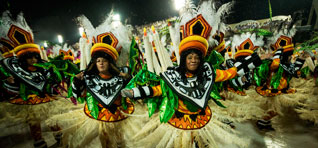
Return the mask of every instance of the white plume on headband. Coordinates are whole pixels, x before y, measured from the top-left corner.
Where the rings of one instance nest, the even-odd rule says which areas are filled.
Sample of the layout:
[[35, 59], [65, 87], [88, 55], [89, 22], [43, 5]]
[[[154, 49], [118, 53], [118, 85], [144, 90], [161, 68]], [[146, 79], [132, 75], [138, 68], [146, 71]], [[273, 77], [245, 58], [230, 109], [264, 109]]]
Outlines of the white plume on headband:
[[234, 5], [231, 2], [224, 4], [217, 10], [213, 4], [214, 0], [210, 0], [206, 1], [203, 1], [198, 8], [194, 7], [192, 3], [188, 4], [189, 6], [184, 10], [183, 11], [180, 17], [180, 23], [177, 23], [178, 26], [185, 25], [188, 21], [199, 15], [200, 13], [212, 28], [210, 35], [208, 38], [209, 46], [213, 46], [219, 42], [214, 39], [213, 40], [213, 35], [217, 33], [217, 31], [219, 31], [224, 32], [226, 29], [226, 25], [222, 22], [221, 17], [227, 13], [231, 8]]
[[33, 40], [34, 38], [33, 33], [31, 29], [27, 23], [24, 17], [22, 12], [20, 12], [17, 16], [16, 20], [14, 20], [14, 19], [9, 11], [7, 10], [2, 13], [0, 28], [0, 37], [7, 39], [10, 39], [7, 36], [7, 34], [12, 24], [19, 27], [30, 33], [32, 37]]
[[112, 24], [115, 22], [112, 18], [113, 18], [113, 12], [110, 12], [106, 18], [104, 20], [98, 27], [94, 28], [94, 27], [86, 16], [82, 15], [77, 18], [78, 21], [80, 26], [84, 28], [86, 34], [91, 43], [92, 38], [97, 36], [98, 35], [103, 33], [110, 32], [118, 39], [118, 44], [116, 48], [122, 47], [121, 50], [120, 54], [117, 60], [117, 66], [123, 66], [128, 62], [129, 52], [131, 40], [130, 41], [130, 36], [132, 36], [131, 30], [132, 30], [130, 25], [124, 25], [120, 22], [115, 25]]
[[244, 33], [237, 35], [235, 35], [233, 36], [231, 48], [234, 49], [242, 43], [249, 38], [252, 42], [255, 45], [253, 46], [257, 46], [262, 47], [264, 45], [263, 36], [259, 36], [259, 37], [254, 33], [246, 32], [248, 33]]

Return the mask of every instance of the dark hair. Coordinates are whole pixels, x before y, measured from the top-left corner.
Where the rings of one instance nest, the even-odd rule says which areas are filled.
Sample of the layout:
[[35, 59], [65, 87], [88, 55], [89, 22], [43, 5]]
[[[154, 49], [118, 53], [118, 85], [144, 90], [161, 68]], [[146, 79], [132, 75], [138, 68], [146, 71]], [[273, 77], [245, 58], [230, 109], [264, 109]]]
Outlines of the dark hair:
[[96, 51], [93, 55], [93, 56], [90, 62], [87, 67], [87, 74], [91, 74], [89, 75], [95, 74], [99, 74], [99, 72], [96, 66], [97, 60], [100, 56], [101, 57], [108, 60], [109, 64], [109, 71], [111, 75], [116, 76], [114, 75], [119, 75], [119, 73], [112, 68], [111, 64], [113, 64], [115, 67], [116, 65], [114, 61], [111, 56], [104, 52], [100, 51]]
[[186, 82], [187, 84], [186, 79], [186, 75], [185, 75], [187, 71], [186, 61], [186, 57], [191, 53], [194, 53], [198, 55], [200, 60], [200, 63], [198, 67], [194, 72], [193, 74], [196, 75], [199, 81], [200, 82], [204, 81], [202, 80], [203, 72], [204, 69], [203, 68], [204, 60], [202, 54], [202, 52], [196, 49], [190, 49], [188, 50], [187, 50], [181, 53], [180, 58], [180, 63], [179, 67], [176, 68], [176, 70], [181, 74], [181, 78], [185, 84]]
[[35, 57], [37, 59], [37, 63], [43, 63], [43, 59], [42, 61], [40, 54], [36, 52], [30, 52], [26, 53], [18, 57], [18, 61], [20, 65], [23, 69], [27, 70], [27, 69], [29, 65], [28, 66], [27, 59], [29, 59]]

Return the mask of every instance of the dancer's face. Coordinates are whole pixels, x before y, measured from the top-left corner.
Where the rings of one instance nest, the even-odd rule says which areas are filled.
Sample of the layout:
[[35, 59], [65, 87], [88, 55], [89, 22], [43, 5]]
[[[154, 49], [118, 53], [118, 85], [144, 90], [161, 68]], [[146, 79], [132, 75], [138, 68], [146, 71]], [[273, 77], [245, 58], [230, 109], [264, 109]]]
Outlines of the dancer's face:
[[193, 72], [196, 71], [200, 63], [200, 59], [199, 55], [193, 52], [192, 52], [186, 56], [186, 67], [189, 72]]
[[34, 63], [35, 65], [38, 61], [38, 59], [34, 56], [27, 58], [26, 61], [29, 66], [33, 66]]
[[97, 57], [96, 64], [97, 68], [100, 73], [103, 73], [108, 72], [109, 68], [109, 61], [107, 59], [100, 57], [98, 59]]

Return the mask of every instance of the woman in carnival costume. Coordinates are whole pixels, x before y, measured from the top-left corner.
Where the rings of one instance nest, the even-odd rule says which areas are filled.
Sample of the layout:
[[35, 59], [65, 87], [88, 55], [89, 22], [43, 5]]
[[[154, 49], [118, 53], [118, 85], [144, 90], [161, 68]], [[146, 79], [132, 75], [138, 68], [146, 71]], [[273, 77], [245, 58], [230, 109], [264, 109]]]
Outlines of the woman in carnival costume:
[[[229, 59], [226, 61], [227, 67], [231, 67], [234, 66], [235, 61], [238, 62], [243, 62], [243, 61], [246, 57], [251, 55], [253, 54], [257, 54], [256, 50], [263, 46], [264, 42], [263, 41], [263, 37], [257, 37], [256, 33], [252, 33], [249, 32], [238, 35], [234, 35], [231, 45], [234, 50], [235, 48], [234, 59]], [[245, 96], [247, 95], [244, 91], [243, 89], [248, 89], [249, 86], [254, 82], [253, 75], [253, 70], [251, 70], [244, 75], [244, 77], [238, 77], [236, 78], [231, 80], [229, 84], [230, 84], [229, 90], [240, 95]], [[246, 79], [246, 81], [245, 82], [241, 79]]]
[[[228, 107], [224, 109], [222, 108], [217, 108], [220, 115], [226, 117], [233, 122], [243, 122], [249, 120], [257, 120], [262, 117], [265, 111], [261, 106], [263, 102], [260, 100], [253, 99], [259, 96], [254, 90], [255, 89], [250, 89], [254, 83], [254, 77], [253, 79], [254, 74], [253, 70], [249, 70], [245, 72], [244, 76], [239, 76], [232, 79], [228, 81], [228, 85], [226, 89], [231, 91], [226, 94], [226, 101], [224, 101], [224, 105]], [[233, 36], [231, 43], [232, 48], [235, 49], [235, 53], [233, 50], [234, 59], [227, 59], [226, 62], [227, 67], [233, 67], [235, 64], [235, 62], [244, 62], [246, 58], [252, 55], [258, 54], [259, 50], [258, 49], [263, 46], [264, 42], [263, 41], [263, 37], [258, 36], [254, 33], [247, 32], [247, 33], [238, 34]], [[252, 64], [248, 66], [253, 66]], [[273, 54], [269, 54], [270, 56]], [[254, 68], [257, 69], [257, 67]]]
[[[22, 13], [18, 15], [16, 21], [12, 20], [9, 11], [5, 11], [2, 16], [3, 23], [1, 25], [1, 39], [0, 43], [3, 45], [2, 51], [5, 58], [1, 62], [1, 71], [6, 77], [3, 85], [10, 97], [7, 102], [1, 102], [1, 112], [2, 114], [1, 119], [2, 135], [10, 134], [13, 127], [24, 122], [28, 123], [30, 129], [31, 135], [34, 140], [34, 147], [48, 147], [42, 136], [41, 127], [41, 121], [45, 120], [51, 116], [54, 115], [71, 110], [73, 106], [70, 101], [56, 96], [57, 87], [61, 79], [58, 78], [59, 73], [54, 68], [48, 69], [41, 68], [41, 64], [45, 64], [40, 55], [41, 52], [38, 45], [34, 44], [32, 31], [23, 17]], [[58, 131], [62, 129], [56, 125], [49, 126], [53, 132], [56, 140], [59, 144], [62, 135]]]
[[[180, 35], [182, 39], [179, 45], [180, 65], [176, 67], [170, 67], [166, 71], [161, 73], [160, 78], [160, 85], [154, 86], [141, 86], [122, 90], [122, 95], [137, 99], [139, 98], [146, 99], [148, 104], [157, 104], [153, 107], [159, 108], [159, 115], [155, 114], [142, 130], [135, 135], [133, 145], [138, 147], [191, 147], [195, 146], [202, 147], [216, 147], [219, 145], [215, 142], [215, 138], [226, 139], [242, 147], [249, 145], [246, 139], [237, 137], [232, 129], [217, 120], [211, 120], [213, 116], [212, 112], [207, 102], [210, 98], [220, 106], [223, 106], [219, 100], [214, 99], [210, 96], [215, 82], [226, 81], [238, 75], [244, 75], [244, 69], [249, 69], [247, 65], [252, 65], [257, 66], [260, 61], [259, 55], [254, 55], [247, 58], [244, 63], [235, 63], [236, 67], [233, 67], [227, 70], [222, 70], [216, 69], [208, 63], [203, 61], [209, 47], [208, 40], [212, 31], [212, 28], [202, 15], [204, 14], [200, 14], [193, 18], [185, 17], [180, 22], [185, 24], [180, 27]], [[147, 99], [153, 96], [154, 100]], [[169, 124], [162, 124], [159, 122], [168, 123]], [[160, 120], [155, 118], [159, 116]], [[207, 5], [203, 3], [202, 5]]]
[[[73, 96], [80, 102], [85, 102], [84, 113], [82, 109], [52, 117], [52, 118], [46, 122], [50, 125], [55, 124], [65, 127], [63, 140], [71, 147], [89, 147], [93, 146], [98, 147], [125, 147], [130, 138], [138, 131], [140, 130], [144, 120], [141, 120], [137, 117], [128, 117], [135, 112], [135, 105], [128, 99], [120, 95], [120, 92], [125, 86], [130, 79], [130, 72], [128, 67], [124, 67], [118, 68], [116, 63], [121, 64], [126, 63], [128, 60], [127, 54], [130, 43], [129, 35], [130, 31], [128, 27], [121, 24], [117, 26], [112, 26], [112, 13], [110, 16], [99, 26], [95, 29], [85, 16], [80, 16], [78, 19], [81, 25], [85, 28], [88, 38], [92, 38], [93, 45], [91, 48], [90, 53], [91, 59], [86, 69], [82, 72], [76, 75], [72, 84]], [[121, 55], [118, 54], [120, 50]], [[73, 120], [68, 120], [70, 118]]]
[[[273, 54], [274, 54], [273, 59], [264, 61], [261, 66], [255, 70], [256, 83], [257, 85], [256, 92], [265, 97], [260, 97], [264, 102], [266, 113], [263, 117], [263, 119], [257, 121], [257, 124], [260, 129], [272, 129], [271, 119], [278, 115], [282, 116], [285, 109], [292, 108], [293, 110], [303, 105], [303, 101], [305, 98], [306, 94], [303, 90], [297, 93], [296, 89], [290, 87], [296, 85], [295, 80], [291, 79], [294, 77], [298, 78], [297, 71], [300, 71], [308, 55], [305, 53], [301, 54], [293, 63], [291, 60], [294, 50], [294, 45], [292, 41], [292, 36], [295, 34], [296, 30], [291, 22], [290, 18], [289, 20], [282, 21], [282, 28], [278, 28], [276, 32], [273, 33], [273, 36], [267, 39]], [[286, 23], [290, 25], [285, 26]], [[299, 89], [305, 89], [300, 87]], [[266, 99], [262, 99], [262, 98], [266, 97]]]

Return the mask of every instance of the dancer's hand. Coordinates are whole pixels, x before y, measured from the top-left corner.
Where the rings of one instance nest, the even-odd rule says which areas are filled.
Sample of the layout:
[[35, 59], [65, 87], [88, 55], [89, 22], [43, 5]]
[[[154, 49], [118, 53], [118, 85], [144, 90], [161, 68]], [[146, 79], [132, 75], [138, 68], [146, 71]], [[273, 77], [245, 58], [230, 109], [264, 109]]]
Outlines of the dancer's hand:
[[11, 76], [7, 78], [6, 81], [12, 84], [15, 82], [14, 79], [14, 78], [15, 77]]
[[84, 76], [84, 72], [81, 72], [75, 76], [77, 78], [81, 80], [83, 80]]
[[133, 97], [134, 95], [133, 90], [125, 88], [126, 89], [122, 89], [121, 92], [122, 97], [134, 98]]
[[125, 78], [125, 79], [129, 79], [130, 77], [131, 76], [127, 73], [120, 72], [119, 76], [121, 76]]

